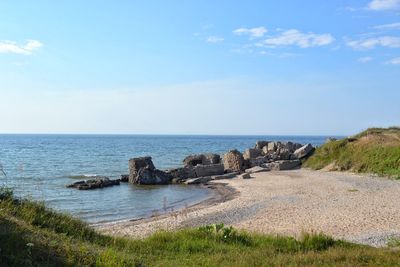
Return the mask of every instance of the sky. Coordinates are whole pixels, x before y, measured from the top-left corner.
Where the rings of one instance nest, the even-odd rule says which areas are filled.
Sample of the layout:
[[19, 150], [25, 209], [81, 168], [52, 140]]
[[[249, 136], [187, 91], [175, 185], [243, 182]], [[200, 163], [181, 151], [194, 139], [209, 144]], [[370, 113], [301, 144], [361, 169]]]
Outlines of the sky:
[[372, 126], [383, 127], [400, 125], [400, 0], [330, 0], [210, 1], [150, 1], [76, 1], [27, 1], [0, 1], [0, 133], [67, 133], [132, 134], [315, 135], [350, 135]]

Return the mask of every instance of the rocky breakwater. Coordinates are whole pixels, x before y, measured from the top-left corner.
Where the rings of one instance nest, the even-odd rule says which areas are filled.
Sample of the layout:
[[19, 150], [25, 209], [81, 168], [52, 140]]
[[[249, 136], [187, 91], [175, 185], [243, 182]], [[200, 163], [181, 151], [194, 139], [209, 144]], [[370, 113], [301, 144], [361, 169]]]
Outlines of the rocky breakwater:
[[243, 155], [244, 159], [244, 163], [245, 173], [249, 174], [266, 171], [278, 171], [295, 169], [301, 166], [301, 160], [311, 155], [315, 149], [311, 144], [303, 145], [298, 143], [288, 142], [280, 142], [258, 141], [254, 148], [250, 148], [245, 151]]
[[298, 168], [301, 164], [301, 160], [313, 154], [314, 148], [311, 144], [303, 145], [291, 142], [280, 142], [258, 141], [254, 147], [245, 150], [243, 154], [237, 150], [232, 150], [221, 156], [217, 154], [208, 153], [187, 156], [183, 161], [183, 167], [163, 171], [155, 168], [150, 156], [129, 159], [129, 175], [121, 175], [121, 179], [115, 180], [111, 180], [106, 177], [98, 177], [89, 180], [77, 182], [67, 186], [83, 190], [101, 188], [119, 184], [121, 182], [128, 182], [133, 184], [148, 185], [163, 185], [172, 183], [195, 184], [205, 184], [213, 180], [230, 179], [239, 176], [244, 179], [252, 178], [250, 174], [267, 171], [276, 171], [287, 170]]

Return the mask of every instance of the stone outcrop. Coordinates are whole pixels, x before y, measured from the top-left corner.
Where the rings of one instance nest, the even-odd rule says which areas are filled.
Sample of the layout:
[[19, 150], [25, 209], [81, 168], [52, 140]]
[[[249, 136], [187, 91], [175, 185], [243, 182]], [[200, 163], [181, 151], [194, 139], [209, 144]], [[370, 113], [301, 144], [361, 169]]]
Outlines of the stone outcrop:
[[175, 178], [175, 182], [177, 182], [180, 180], [182, 180], [196, 177], [196, 173], [195, 172], [194, 167], [182, 167], [184, 168], [179, 168], [168, 170], [165, 172], [171, 175], [174, 180]]
[[205, 154], [191, 155], [187, 157], [183, 160], [183, 163], [185, 167], [189, 167], [191, 166], [193, 167], [199, 165], [206, 165], [217, 164], [221, 163], [221, 157], [219, 156], [221, 155], [208, 153], [209, 154]]
[[250, 148], [246, 150], [245, 151], [243, 155], [244, 160], [253, 159], [254, 159], [263, 155], [263, 151], [262, 149], [254, 148]]
[[76, 182], [67, 186], [69, 188], [75, 188], [79, 190], [90, 190], [95, 189], [108, 187], [121, 184], [119, 179], [115, 180], [112, 180], [107, 177], [95, 177], [95, 178]]
[[147, 168], [151, 170], [155, 170], [155, 167], [152, 161], [152, 158], [148, 156], [146, 157], [134, 158], [129, 160], [129, 182], [132, 183], [136, 183], [136, 178], [138, 174], [141, 169]]
[[253, 148], [258, 149], [262, 149], [266, 146], [268, 145], [269, 141], [257, 141], [255, 147]]
[[168, 184], [170, 183], [172, 179], [171, 175], [163, 171], [156, 169], [155, 169], [148, 167], [144, 167], [146, 168], [141, 168], [138, 173], [133, 182], [133, 183], [137, 184], [146, 185], [163, 185]]
[[314, 150], [315, 150], [313, 146], [310, 144], [308, 144], [298, 149], [294, 152], [294, 155], [299, 159], [305, 158], [311, 155]]
[[196, 174], [196, 177], [203, 177], [208, 176], [219, 175], [224, 174], [224, 165], [222, 164], [213, 164], [209, 165], [198, 165], [194, 167], [194, 170]]
[[173, 177], [169, 173], [156, 169], [152, 161], [151, 157], [142, 157], [140, 158], [134, 158], [129, 161], [129, 182], [136, 184], [149, 185], [166, 184], [170, 183]]
[[241, 172], [243, 167], [244, 159], [242, 154], [237, 150], [231, 150], [223, 156], [223, 160], [224, 170], [227, 172]]

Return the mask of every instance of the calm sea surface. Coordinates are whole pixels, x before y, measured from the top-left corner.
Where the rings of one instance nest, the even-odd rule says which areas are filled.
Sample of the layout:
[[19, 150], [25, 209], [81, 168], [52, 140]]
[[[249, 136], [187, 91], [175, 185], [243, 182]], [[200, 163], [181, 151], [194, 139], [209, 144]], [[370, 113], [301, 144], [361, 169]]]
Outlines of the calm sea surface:
[[16, 195], [42, 201], [59, 211], [67, 212], [90, 223], [96, 223], [144, 217], [156, 212], [174, 209], [200, 202], [210, 196], [210, 190], [194, 186], [171, 185], [167, 186], [137, 186], [128, 184], [90, 191], [80, 191], [73, 189], [66, 189], [66, 185], [76, 181], [75, 176], [92, 175], [102, 175], [117, 179], [122, 174], [128, 174], [128, 158], [150, 155], [156, 167], [162, 169], [181, 166], [182, 159], [189, 154], [207, 152], [218, 153], [222, 154], [231, 149], [237, 148], [242, 151], [246, 148], [253, 147], [257, 140], [268, 140], [291, 141], [321, 145], [327, 137], [303, 136], [162, 136], [140, 135], [0, 135], [0, 165], [6, 173], [7, 177], [0, 173], [0, 185], [4, 184], [13, 188]]

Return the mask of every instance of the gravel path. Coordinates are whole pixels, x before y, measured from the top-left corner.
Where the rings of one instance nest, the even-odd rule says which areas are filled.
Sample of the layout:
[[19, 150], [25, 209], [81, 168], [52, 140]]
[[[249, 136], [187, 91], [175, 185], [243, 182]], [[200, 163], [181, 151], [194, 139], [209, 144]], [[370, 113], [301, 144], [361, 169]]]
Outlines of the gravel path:
[[[104, 225], [97, 228], [102, 232], [114, 235], [131, 236], [141, 238], [161, 229], [166, 230], [173, 230], [185, 227], [195, 227], [207, 224], [223, 222], [225, 224], [249, 231], [296, 236], [300, 236], [302, 232], [322, 232], [333, 237], [374, 246], [385, 246], [390, 238], [400, 237], [400, 182], [376, 177], [346, 173], [301, 170], [252, 174], [253, 179], [243, 180], [238, 178], [222, 181], [230, 188], [234, 189], [236, 193], [230, 191], [219, 196], [223, 200], [206, 203], [165, 216], [131, 222]], [[230, 200], [226, 199], [230, 195]]]

